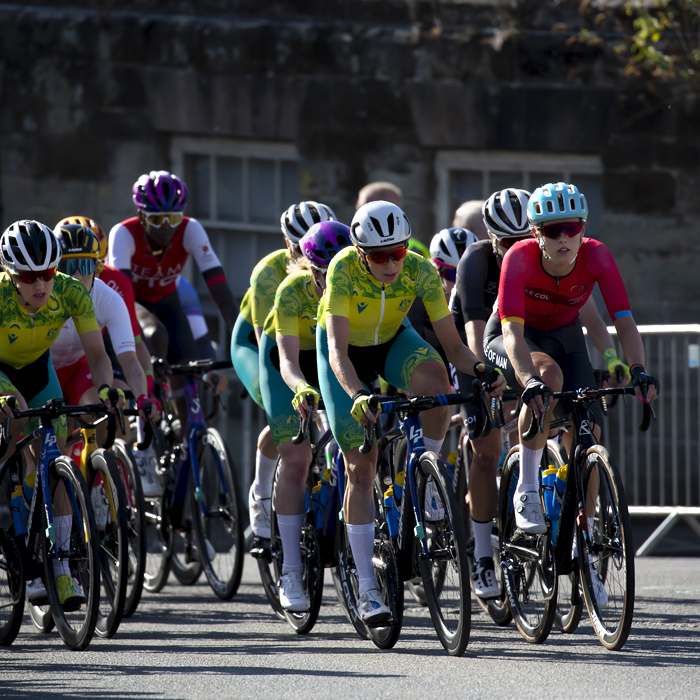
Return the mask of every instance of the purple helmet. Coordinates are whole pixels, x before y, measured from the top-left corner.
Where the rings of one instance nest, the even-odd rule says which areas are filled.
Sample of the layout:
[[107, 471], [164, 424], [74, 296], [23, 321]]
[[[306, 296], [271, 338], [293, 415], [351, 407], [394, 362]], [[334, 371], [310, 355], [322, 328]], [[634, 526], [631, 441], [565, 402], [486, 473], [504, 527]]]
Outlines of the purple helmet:
[[177, 176], [165, 171], [151, 171], [150, 173], [141, 175], [133, 186], [133, 201], [138, 209], [147, 212], [178, 212], [184, 210], [187, 204], [188, 198], [187, 186]]
[[304, 256], [317, 268], [326, 269], [335, 255], [344, 248], [350, 245], [350, 230], [348, 226], [336, 221], [325, 221], [313, 225], [301, 239], [299, 245]]

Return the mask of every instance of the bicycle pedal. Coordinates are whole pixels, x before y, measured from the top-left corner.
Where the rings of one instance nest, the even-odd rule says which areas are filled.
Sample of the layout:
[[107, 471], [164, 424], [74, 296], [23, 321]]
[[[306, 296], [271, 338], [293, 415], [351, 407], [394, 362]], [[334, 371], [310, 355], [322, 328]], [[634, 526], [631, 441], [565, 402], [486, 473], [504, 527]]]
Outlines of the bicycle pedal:
[[374, 629], [389, 626], [393, 621], [393, 617], [391, 613], [387, 613], [389, 614], [375, 616], [375, 617], [364, 623], [368, 628]]
[[270, 564], [272, 560], [270, 540], [266, 538], [262, 538], [255, 536], [252, 541], [250, 551], [251, 556], [256, 559], [265, 559]]

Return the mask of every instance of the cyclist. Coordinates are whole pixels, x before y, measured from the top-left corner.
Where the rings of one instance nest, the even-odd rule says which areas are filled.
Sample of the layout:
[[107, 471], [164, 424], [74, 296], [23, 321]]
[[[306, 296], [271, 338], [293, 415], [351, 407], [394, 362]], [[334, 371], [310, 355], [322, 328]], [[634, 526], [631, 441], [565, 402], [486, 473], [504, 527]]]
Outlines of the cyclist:
[[188, 320], [197, 349], [198, 355], [198, 359], [205, 359], [216, 360], [216, 355], [209, 334], [209, 330], [201, 308], [201, 304], [198, 293], [194, 287], [190, 282], [180, 275], [177, 280], [177, 290], [181, 304]]
[[528, 200], [527, 210], [528, 220], [535, 237], [516, 243], [504, 258], [500, 280], [497, 308], [485, 327], [484, 349], [488, 359], [503, 370], [510, 386], [524, 388], [519, 427], [521, 433], [528, 429], [531, 411], [538, 417], [544, 414], [544, 432], [521, 444], [519, 479], [514, 498], [516, 526], [527, 534], [545, 533], [546, 528], [539, 495], [538, 474], [541, 455], [545, 445], [554, 402], [545, 403], [548, 392], [596, 385], [578, 315], [597, 281], [621, 343], [638, 400], [648, 402], [657, 398], [658, 381], [646, 373], [644, 348], [630, 309], [625, 288], [616, 265], [607, 247], [598, 241], [584, 237], [588, 208], [585, 198], [574, 185], [560, 182], [546, 184], [536, 189]]
[[[133, 286], [127, 276], [121, 271], [107, 264], [108, 240], [102, 228], [92, 219], [82, 216], [71, 216], [63, 219], [57, 224], [56, 229], [65, 225], [79, 225], [89, 228], [96, 236], [100, 244], [99, 259], [101, 263], [98, 267], [97, 274], [102, 282], [119, 294], [126, 304], [135, 341], [135, 352], [146, 377], [147, 387], [147, 394], [152, 403], [157, 400], [155, 396], [155, 381], [150, 351], [142, 340], [142, 335], [136, 312]], [[156, 469], [156, 455], [154, 447], [150, 446], [145, 450], [139, 450], [136, 445], [145, 440], [145, 424], [142, 418], [137, 418], [137, 442], [132, 447], [134, 459], [141, 476], [144, 496], [158, 496], [162, 490], [161, 481]], [[124, 380], [124, 376], [111, 343], [109, 333], [104, 338], [107, 352], [111, 359], [115, 379]], [[167, 354], [167, 340], [163, 352]], [[167, 332], [162, 333], [167, 338]]]
[[[515, 188], [509, 188], [495, 192], [484, 202], [482, 213], [488, 238], [470, 246], [458, 265], [455, 292], [451, 303], [452, 315], [459, 330], [463, 329], [468, 345], [477, 356], [484, 360], [483, 339], [484, 329], [496, 300], [503, 256], [514, 243], [532, 236], [527, 217], [527, 203], [531, 193]], [[473, 452], [469, 474], [470, 512], [475, 543], [474, 558], [475, 563], [474, 588], [476, 595], [487, 598], [499, 595], [499, 589], [494, 570], [491, 541], [492, 518], [496, 507], [496, 475], [502, 448], [500, 431], [493, 431], [488, 435], [471, 443]], [[612, 339], [593, 301], [590, 297], [580, 311], [581, 319], [595, 345], [608, 360], [611, 367], [624, 366], [617, 357]], [[469, 379], [460, 377], [458, 372], [458, 385]], [[600, 413], [597, 423], [603, 420]]]
[[[61, 246], [50, 228], [34, 220], [20, 220], [10, 225], [0, 237], [0, 258], [4, 271], [0, 276], [0, 327], [4, 330], [0, 336], [0, 406], [9, 417], [13, 414], [6, 401], [10, 395], [16, 397], [20, 410], [41, 406], [51, 399], [62, 396], [61, 389], [50, 358], [50, 348], [68, 318], [73, 319], [93, 377], [99, 387], [98, 393], [101, 400], [109, 404], [108, 392], [113, 380], [110, 360], [106, 354], [89, 294], [81, 283], [57, 271], [61, 256]], [[54, 566], [60, 603], [81, 596], [76, 582], [70, 575], [67, 560], [55, 560]], [[66, 499], [58, 499], [54, 514], [54, 524], [59, 548], [68, 549], [72, 516], [61, 509]], [[38, 427], [39, 418], [12, 420], [9, 445], [4, 457], [13, 454], [18, 435], [25, 429], [27, 434]], [[22, 492], [26, 501], [32, 502], [36, 464], [29, 458]], [[27, 583], [28, 600], [45, 598], [46, 590], [39, 578]], [[64, 417], [54, 422], [59, 449], [64, 449], [68, 423]], [[123, 406], [123, 393], [117, 402]]]
[[[381, 597], [372, 565], [375, 509], [372, 493], [377, 459], [376, 445], [367, 455], [359, 454], [365, 432], [360, 422], [377, 421], [368, 407], [368, 386], [378, 373], [396, 387], [419, 394], [448, 393], [449, 383], [446, 368], [436, 351], [420, 337], [404, 318], [415, 297], [422, 297], [437, 336], [452, 363], [467, 373], [475, 374], [480, 370], [477, 358], [460, 340], [449, 312], [437, 272], [429, 261], [407, 250], [412, 228], [401, 208], [388, 202], [377, 201], [366, 204], [357, 211], [351, 225], [352, 246], [340, 252], [329, 266], [326, 292], [320, 306], [317, 334], [317, 356], [320, 387], [334, 436], [343, 453], [348, 473], [348, 482], [343, 509], [350, 543], [359, 578], [358, 615], [371, 627], [391, 620], [391, 614]], [[422, 414], [425, 448], [438, 454], [450, 419], [450, 408], [444, 406]], [[493, 387], [499, 393], [505, 383], [502, 376]]]
[[[151, 401], [154, 408], [152, 419], [157, 420], [160, 407], [157, 400], [148, 398], [146, 376], [136, 355], [133, 328], [125, 302], [119, 294], [97, 277], [101, 264], [99, 260], [100, 246], [98, 239], [90, 228], [75, 223], [56, 227], [54, 232], [60, 243], [62, 255], [58, 271], [76, 279], [84, 285], [91, 297], [98, 326], [109, 333], [111, 344], [126, 382], [125, 384], [116, 379], [114, 385], [130, 389], [136, 398], [136, 404], [142, 419], [146, 418], [144, 404]], [[93, 384], [88, 363], [73, 319], [69, 318], [65, 323], [51, 349], [51, 358], [65, 397], [69, 404], [76, 405], [98, 403], [97, 390]], [[144, 494], [147, 489], [147, 482], [144, 486]]]
[[289, 265], [290, 273], [277, 288], [274, 304], [266, 320], [260, 344], [260, 386], [271, 434], [281, 459], [281, 468], [275, 506], [284, 557], [279, 586], [281, 606], [290, 611], [307, 611], [309, 603], [305, 595], [302, 577], [303, 569], [300, 546], [301, 530], [304, 517], [305, 484], [312, 454], [308, 440], [296, 446], [292, 441], [298, 431], [300, 414], [303, 418], [312, 407], [307, 404], [306, 395], [313, 395], [315, 405], [319, 398], [316, 356], [316, 320], [319, 301], [324, 292], [327, 267], [333, 257], [351, 242], [348, 227], [334, 220], [313, 225], [298, 243], [303, 255]]
[[[282, 213], [280, 221], [282, 232], [285, 238], [286, 247], [269, 254], [256, 265], [251, 275], [250, 286], [243, 299], [231, 339], [231, 355], [234, 369], [250, 396], [258, 406], [264, 409], [260, 390], [259, 369], [259, 346], [265, 321], [273, 305], [277, 288], [287, 274], [288, 265], [300, 257], [299, 241], [314, 224], [336, 219], [332, 210], [324, 204], [308, 201], [290, 207]], [[249, 492], [249, 515], [254, 537], [251, 551], [254, 555], [262, 551], [262, 541], [270, 538], [270, 511], [269, 506], [273, 478], [278, 454], [268, 426], [259, 435], [256, 452], [255, 477]]]

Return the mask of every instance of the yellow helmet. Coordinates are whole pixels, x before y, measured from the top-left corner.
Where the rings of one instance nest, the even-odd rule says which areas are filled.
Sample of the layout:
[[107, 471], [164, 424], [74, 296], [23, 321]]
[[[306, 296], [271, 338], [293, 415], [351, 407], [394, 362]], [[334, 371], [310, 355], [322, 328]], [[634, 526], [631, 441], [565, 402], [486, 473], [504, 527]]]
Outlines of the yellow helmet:
[[60, 243], [62, 251], [62, 259], [81, 258], [89, 258], [98, 260], [100, 255], [100, 245], [96, 235], [90, 228], [82, 225], [74, 224], [60, 225], [53, 230]]
[[66, 217], [57, 223], [56, 227], [56, 232], [61, 227], [67, 225], [79, 225], [89, 228], [95, 235], [100, 245], [99, 259], [103, 261], [106, 259], [108, 248], [108, 242], [107, 237], [102, 228], [93, 220], [87, 217], [79, 216]]

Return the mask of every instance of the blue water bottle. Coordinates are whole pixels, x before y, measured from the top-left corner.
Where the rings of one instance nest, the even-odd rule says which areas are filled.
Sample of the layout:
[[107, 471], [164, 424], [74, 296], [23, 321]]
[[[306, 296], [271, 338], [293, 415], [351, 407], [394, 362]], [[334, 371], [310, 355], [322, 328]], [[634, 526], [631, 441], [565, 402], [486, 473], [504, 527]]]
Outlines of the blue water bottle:
[[398, 535], [398, 514], [394, 496], [394, 487], [390, 486], [384, 494], [384, 505], [386, 518], [390, 536], [394, 537]]
[[15, 535], [19, 537], [25, 535], [27, 531], [25, 520], [28, 516], [24, 502], [24, 499], [22, 486], [20, 483], [11, 496], [11, 508], [13, 519]]

